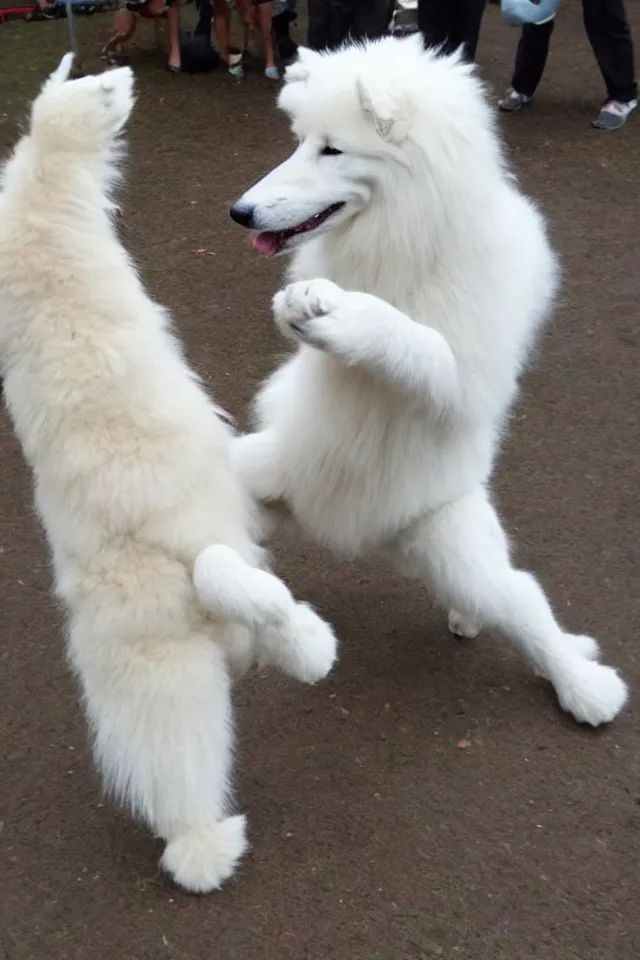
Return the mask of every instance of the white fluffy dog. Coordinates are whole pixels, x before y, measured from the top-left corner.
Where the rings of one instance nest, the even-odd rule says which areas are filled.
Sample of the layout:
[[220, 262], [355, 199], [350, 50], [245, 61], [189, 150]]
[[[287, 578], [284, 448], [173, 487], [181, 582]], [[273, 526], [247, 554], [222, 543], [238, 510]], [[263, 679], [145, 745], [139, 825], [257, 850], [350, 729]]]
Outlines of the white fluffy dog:
[[5, 167], [0, 205], [0, 348], [6, 400], [18, 436], [35, 475], [36, 503], [52, 549], [57, 592], [70, 612], [70, 658], [81, 680], [94, 739], [96, 760], [108, 788], [167, 842], [161, 864], [181, 886], [198, 893], [213, 889], [230, 876], [246, 845], [244, 816], [229, 816], [232, 749], [230, 670], [247, 666], [253, 655], [311, 683], [330, 671], [336, 648], [333, 632], [308, 606], [296, 604], [284, 584], [258, 567], [263, 555], [252, 539], [252, 510], [229, 465], [230, 433], [185, 361], [163, 310], [148, 297], [112, 226], [109, 188], [116, 176], [117, 139], [133, 105], [132, 76], [128, 68], [69, 82], [70, 55], [48, 81], [33, 106], [30, 129]]
[[592, 638], [564, 633], [535, 577], [512, 566], [506, 537], [490, 499], [489, 480], [519, 376], [555, 295], [558, 271], [540, 213], [519, 191], [507, 167], [480, 82], [459, 57], [427, 52], [417, 37], [405, 40], [390, 39], [325, 55], [301, 49], [298, 61], [288, 69], [279, 104], [289, 116], [299, 146], [290, 158], [247, 191], [231, 210], [232, 218], [257, 232], [253, 246], [264, 255], [293, 251], [289, 285], [274, 298], [275, 321], [283, 335], [298, 344], [297, 352], [269, 378], [256, 399], [258, 432], [234, 440], [234, 458], [251, 492], [265, 504], [281, 501], [309, 535], [346, 555], [384, 555], [400, 572], [426, 581], [449, 611], [452, 632], [473, 637], [485, 626], [504, 633], [553, 685], [562, 706], [578, 720], [595, 726], [612, 720], [627, 701], [627, 688], [614, 670], [597, 662], [598, 646]]

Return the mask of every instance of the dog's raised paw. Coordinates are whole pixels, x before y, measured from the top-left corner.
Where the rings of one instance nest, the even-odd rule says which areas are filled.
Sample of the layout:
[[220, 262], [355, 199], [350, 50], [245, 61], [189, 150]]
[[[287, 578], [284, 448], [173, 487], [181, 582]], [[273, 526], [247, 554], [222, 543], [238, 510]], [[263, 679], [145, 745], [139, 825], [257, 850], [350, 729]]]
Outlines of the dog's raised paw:
[[168, 842], [160, 862], [161, 868], [171, 876], [177, 885], [192, 893], [203, 894], [218, 889], [234, 872], [238, 862], [248, 849], [248, 842], [246, 838], [246, 818], [242, 816], [234, 816], [221, 821], [214, 827], [208, 830], [191, 831]]
[[331, 626], [327, 623], [306, 603], [296, 603], [288, 630], [290, 641], [284, 653], [282, 665], [285, 670], [301, 682], [312, 684], [324, 679], [331, 670], [337, 660], [337, 641]]
[[211, 615], [237, 621], [258, 629], [283, 627], [287, 624], [295, 605], [287, 586], [276, 576], [247, 564], [234, 549], [222, 544], [216, 544], [204, 549], [197, 557], [194, 565], [193, 582], [200, 604]]
[[314, 335], [314, 319], [327, 316], [336, 310], [345, 291], [331, 281], [324, 279], [294, 282], [276, 294], [273, 300], [273, 310], [275, 323], [286, 338], [305, 342], [315, 346], [323, 346]]

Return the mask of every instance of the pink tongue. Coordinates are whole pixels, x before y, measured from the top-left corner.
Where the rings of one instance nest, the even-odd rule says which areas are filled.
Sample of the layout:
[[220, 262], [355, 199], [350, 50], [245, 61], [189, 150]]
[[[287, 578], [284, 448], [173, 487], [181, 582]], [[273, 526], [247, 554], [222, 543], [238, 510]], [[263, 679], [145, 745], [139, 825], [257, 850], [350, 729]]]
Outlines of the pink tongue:
[[252, 239], [252, 245], [255, 250], [262, 255], [267, 256], [273, 255], [278, 250], [278, 244], [276, 235], [268, 232], [262, 232], [255, 235]]

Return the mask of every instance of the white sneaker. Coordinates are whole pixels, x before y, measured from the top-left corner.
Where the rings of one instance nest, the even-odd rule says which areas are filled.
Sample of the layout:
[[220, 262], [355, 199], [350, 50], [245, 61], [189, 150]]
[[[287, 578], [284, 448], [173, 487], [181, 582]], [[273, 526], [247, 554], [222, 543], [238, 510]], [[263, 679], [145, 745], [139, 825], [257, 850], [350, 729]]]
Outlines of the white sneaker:
[[601, 109], [597, 118], [592, 124], [595, 128], [608, 131], [613, 131], [618, 129], [623, 126], [631, 113], [638, 105], [638, 100], [634, 99], [629, 101], [623, 102], [612, 100], [606, 102]]
[[228, 64], [228, 73], [237, 80], [244, 80], [245, 74], [242, 59], [242, 53], [238, 53], [236, 54], [230, 54]]
[[510, 87], [504, 98], [498, 101], [498, 106], [501, 111], [510, 113], [518, 111], [531, 102], [532, 98], [518, 92]]

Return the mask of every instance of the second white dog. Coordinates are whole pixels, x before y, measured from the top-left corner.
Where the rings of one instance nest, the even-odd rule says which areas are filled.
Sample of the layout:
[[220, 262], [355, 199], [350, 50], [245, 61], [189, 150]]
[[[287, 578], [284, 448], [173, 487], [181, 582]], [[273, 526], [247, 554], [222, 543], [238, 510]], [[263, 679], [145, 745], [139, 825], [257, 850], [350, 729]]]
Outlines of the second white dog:
[[627, 688], [614, 669], [597, 663], [598, 647], [594, 639], [564, 632], [535, 578], [511, 565], [507, 539], [491, 502], [488, 484], [507, 414], [517, 394], [517, 379], [554, 297], [558, 273], [541, 216], [510, 177], [482, 89], [471, 66], [423, 49], [421, 37], [404, 40], [389, 39], [324, 55], [301, 49], [279, 98], [300, 146], [290, 158], [244, 194], [231, 210], [234, 219], [257, 232], [253, 246], [265, 255], [294, 251], [290, 285], [274, 298], [274, 314], [281, 333], [298, 345], [296, 354], [270, 377], [257, 398], [258, 432], [235, 441], [234, 458], [252, 493], [266, 504], [282, 500], [301, 527], [320, 542], [351, 555], [384, 555], [400, 571], [427, 582], [450, 611], [451, 630], [471, 637], [485, 626], [505, 633], [554, 686], [561, 705], [577, 719], [596, 726], [612, 720], [626, 702]]
[[284, 584], [258, 567], [263, 553], [253, 542], [251, 509], [229, 465], [230, 432], [184, 360], [165, 311], [149, 299], [113, 228], [109, 188], [117, 174], [117, 140], [133, 106], [131, 71], [122, 69], [70, 82], [71, 57], [66, 57], [34, 103], [29, 132], [19, 143], [4, 172], [0, 209], [0, 353], [7, 406], [35, 478], [36, 502], [52, 551], [57, 592], [70, 613], [69, 654], [81, 681], [98, 764], [108, 789], [167, 842], [161, 864], [179, 884], [193, 892], [211, 891], [229, 877], [247, 846], [244, 816], [231, 816], [232, 722], [229, 671], [246, 667], [255, 655], [310, 683], [324, 677], [334, 663], [336, 646], [332, 630], [306, 605], [296, 604]]

